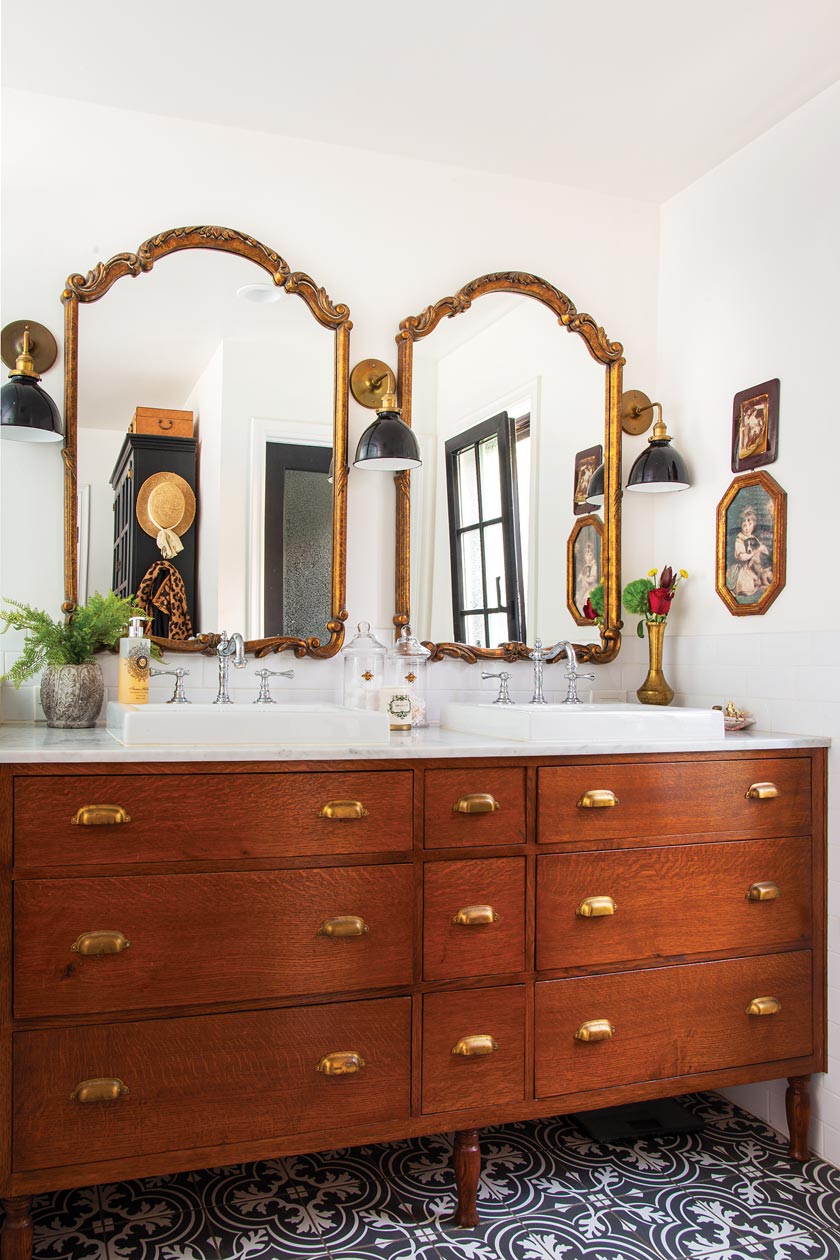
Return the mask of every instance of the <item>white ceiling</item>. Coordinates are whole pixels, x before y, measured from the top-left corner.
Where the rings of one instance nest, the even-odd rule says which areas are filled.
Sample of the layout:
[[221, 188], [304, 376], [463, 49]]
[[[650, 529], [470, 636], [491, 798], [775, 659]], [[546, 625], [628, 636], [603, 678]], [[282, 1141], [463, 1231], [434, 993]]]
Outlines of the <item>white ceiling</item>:
[[94, 0], [31, 0], [25, 4], [3, 4], [3, 80], [7, 86], [135, 110], [292, 136], [621, 194], [657, 202], [669, 198], [840, 77], [840, 2], [833, 0], [707, 0], [693, 5], [675, 0], [599, 0], [598, 4], [556, 0], [427, 0], [412, 6], [389, 0], [262, 0], [236, 5], [218, 0], [144, 0], [143, 4]]

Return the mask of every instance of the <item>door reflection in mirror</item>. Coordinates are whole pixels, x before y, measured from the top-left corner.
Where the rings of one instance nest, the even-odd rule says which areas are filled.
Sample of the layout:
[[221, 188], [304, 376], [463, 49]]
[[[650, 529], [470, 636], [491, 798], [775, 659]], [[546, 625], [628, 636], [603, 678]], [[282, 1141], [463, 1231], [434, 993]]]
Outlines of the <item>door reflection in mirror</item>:
[[[523, 595], [524, 590], [518, 461], [517, 420], [505, 411], [448, 440], [445, 444], [453, 608], [453, 639], [475, 646], [488, 647], [502, 641], [524, 641], [526, 637]], [[526, 442], [530, 435], [530, 399], [519, 406], [526, 411], [519, 430]], [[529, 477], [525, 468], [526, 496]], [[525, 537], [529, 520], [525, 514]]]
[[329, 478], [332, 448], [270, 441], [266, 444], [264, 598], [266, 636], [292, 636], [306, 638], [319, 635], [330, 614], [330, 583], [332, 548], [332, 486]]

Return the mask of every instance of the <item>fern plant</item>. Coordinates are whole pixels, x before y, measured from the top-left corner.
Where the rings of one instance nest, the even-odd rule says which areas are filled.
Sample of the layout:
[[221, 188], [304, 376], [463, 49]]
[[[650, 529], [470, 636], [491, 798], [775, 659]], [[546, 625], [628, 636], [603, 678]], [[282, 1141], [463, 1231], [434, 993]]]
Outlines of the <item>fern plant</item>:
[[26, 632], [22, 652], [10, 670], [0, 677], [0, 681], [8, 679], [18, 688], [25, 681], [43, 669], [68, 664], [81, 664], [93, 660], [97, 652], [114, 648], [125, 634], [131, 617], [146, 615], [136, 606], [133, 597], [121, 598], [111, 591], [104, 596], [96, 592], [66, 620], [56, 621], [46, 612], [19, 601], [8, 599], [9, 609], [0, 609], [3, 633], [10, 629]]

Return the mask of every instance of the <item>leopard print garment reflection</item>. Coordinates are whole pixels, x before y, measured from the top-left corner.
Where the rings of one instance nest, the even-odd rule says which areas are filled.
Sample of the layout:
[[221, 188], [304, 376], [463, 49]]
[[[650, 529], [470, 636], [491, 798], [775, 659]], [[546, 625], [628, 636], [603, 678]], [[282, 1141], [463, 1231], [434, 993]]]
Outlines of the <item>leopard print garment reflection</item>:
[[175, 567], [167, 561], [162, 560], [153, 564], [147, 571], [138, 588], [136, 599], [139, 606], [153, 622], [151, 633], [174, 640], [186, 640], [194, 635], [188, 608], [186, 591], [182, 577]]

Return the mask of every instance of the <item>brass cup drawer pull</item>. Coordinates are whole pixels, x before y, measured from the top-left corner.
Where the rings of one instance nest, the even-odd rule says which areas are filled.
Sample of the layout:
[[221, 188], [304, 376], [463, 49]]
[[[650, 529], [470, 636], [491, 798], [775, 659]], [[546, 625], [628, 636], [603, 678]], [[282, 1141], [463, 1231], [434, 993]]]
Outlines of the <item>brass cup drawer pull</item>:
[[123, 806], [108, 804], [92, 804], [79, 808], [71, 821], [72, 825], [88, 826], [128, 824], [133, 820]]
[[774, 799], [780, 797], [781, 793], [777, 785], [771, 782], [760, 782], [750, 785], [745, 794], [745, 799], [756, 800], [763, 800]]
[[498, 812], [501, 806], [491, 793], [475, 793], [465, 795], [458, 798], [453, 807], [453, 814], [484, 814]]
[[772, 1016], [780, 1013], [782, 1009], [782, 1005], [779, 999], [772, 996], [763, 996], [752, 999], [744, 1010], [746, 1014], [752, 1016]]
[[361, 1055], [353, 1051], [332, 1052], [322, 1057], [316, 1066], [316, 1070], [326, 1076], [344, 1076], [356, 1074], [366, 1066], [366, 1062]]
[[610, 789], [595, 789], [584, 792], [577, 801], [577, 809], [597, 809], [614, 807], [619, 805], [619, 800]]
[[615, 1032], [615, 1028], [608, 1019], [601, 1018], [583, 1022], [579, 1026], [574, 1034], [574, 1039], [579, 1042], [588, 1043], [610, 1040]]
[[452, 1055], [467, 1057], [476, 1057], [488, 1055], [498, 1050], [498, 1044], [490, 1034], [477, 1034], [460, 1038], [451, 1051]]
[[368, 812], [360, 801], [348, 800], [336, 800], [325, 803], [319, 812], [318, 816], [325, 819], [340, 821], [357, 820], [368, 816]]
[[781, 892], [777, 884], [772, 881], [759, 881], [751, 885], [746, 894], [746, 899], [752, 902], [762, 902], [776, 900], [781, 897]]
[[616, 913], [617, 905], [612, 897], [599, 895], [585, 898], [581, 901], [576, 910], [576, 917], [589, 918], [611, 916]]
[[453, 917], [451, 922], [455, 925], [470, 926], [488, 925], [500, 921], [500, 916], [493, 906], [486, 904], [478, 904], [461, 908]]
[[83, 956], [90, 956], [118, 954], [129, 948], [130, 942], [121, 931], [97, 930], [81, 933], [71, 947], [71, 952], [76, 952]]
[[103, 1102], [113, 1102], [124, 1096], [129, 1094], [129, 1089], [120, 1078], [92, 1078], [79, 1083], [71, 1094], [69, 1099], [83, 1104]]
[[317, 934], [333, 939], [344, 939], [363, 936], [369, 932], [369, 926], [360, 915], [345, 915], [327, 919], [320, 927]]

